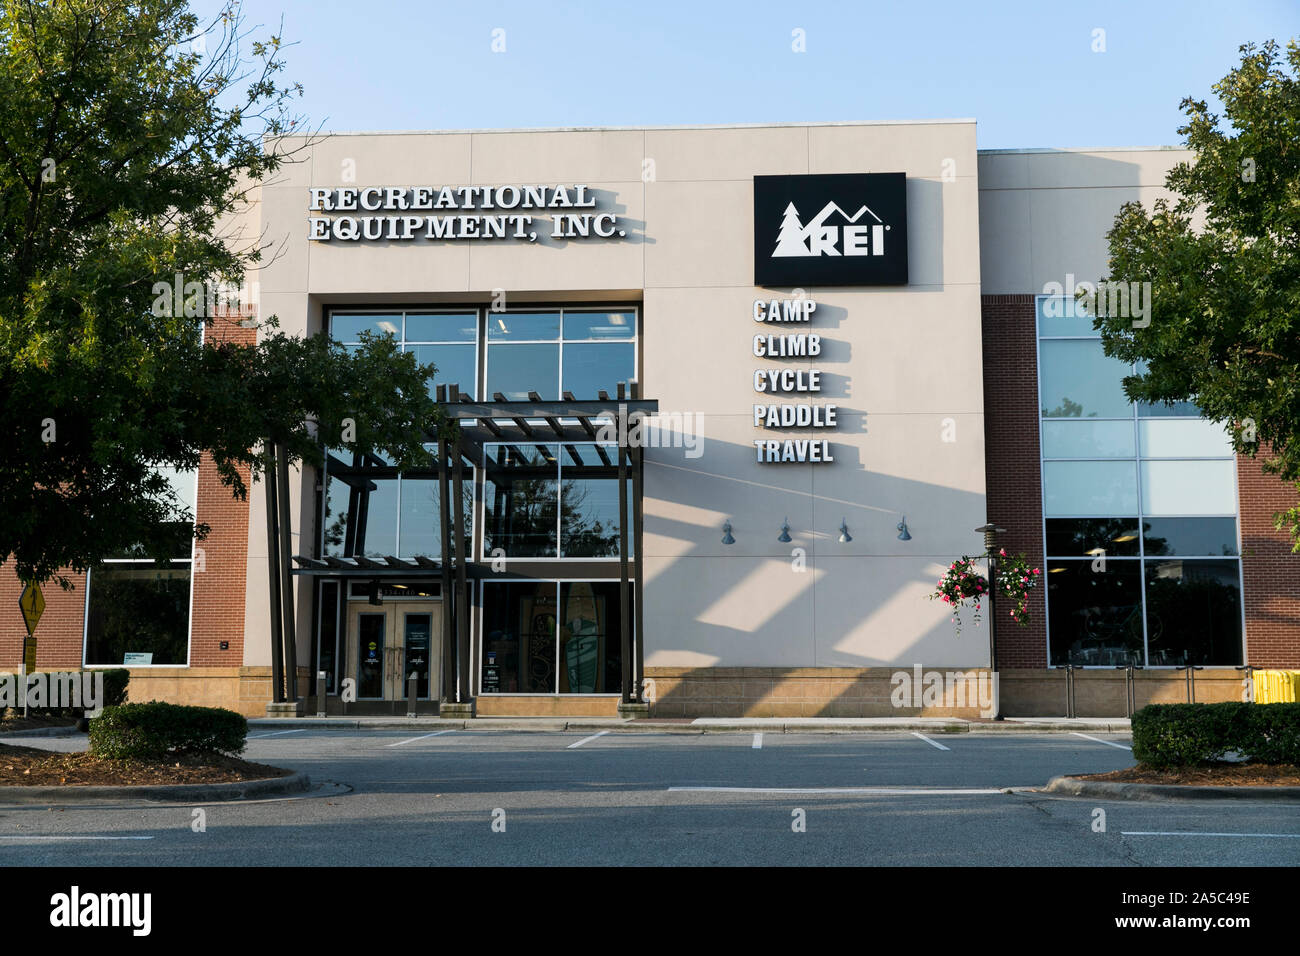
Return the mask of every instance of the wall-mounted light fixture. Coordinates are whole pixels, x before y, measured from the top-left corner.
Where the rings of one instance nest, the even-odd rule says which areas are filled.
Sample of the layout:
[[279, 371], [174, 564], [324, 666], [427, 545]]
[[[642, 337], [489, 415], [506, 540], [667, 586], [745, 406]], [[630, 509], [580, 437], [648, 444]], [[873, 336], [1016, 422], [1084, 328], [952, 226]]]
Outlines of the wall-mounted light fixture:
[[899, 533], [897, 537], [899, 539], [897, 540], [908, 541], [912, 539], [907, 526], [905, 516], [903, 516], [901, 522], [896, 526]]
[[735, 539], [732, 535], [732, 527], [729, 521], [726, 521], [723, 526], [724, 535], [720, 542], [726, 545], [731, 545], [735, 543]]
[[788, 543], [792, 540], [789, 534], [788, 517], [783, 520], [783, 523], [781, 533], [777, 540], [783, 543]]
[[846, 525], [846, 520], [842, 518], [842, 522], [840, 528], [840, 535], [838, 539], [840, 543], [848, 543], [853, 540]]

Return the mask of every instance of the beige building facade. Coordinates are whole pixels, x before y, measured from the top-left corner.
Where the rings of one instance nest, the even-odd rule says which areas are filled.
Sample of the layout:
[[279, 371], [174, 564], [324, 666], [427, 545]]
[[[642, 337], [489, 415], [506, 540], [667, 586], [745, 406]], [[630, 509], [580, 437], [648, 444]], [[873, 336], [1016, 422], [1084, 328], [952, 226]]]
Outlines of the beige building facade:
[[[1242, 666], [1300, 666], [1300, 570], [1266, 517], [1286, 496], [1192, 407], [1134, 407], [1087, 319], [1072, 312], [1073, 290], [1106, 277], [1106, 230], [1125, 201], [1153, 202], [1184, 150], [977, 150], [974, 120], [881, 123], [333, 134], [279, 144], [294, 159], [253, 192], [230, 237], [266, 248], [249, 280], [251, 312], [293, 335], [330, 335], [347, 349], [384, 334], [438, 369], [429, 386], [461, 426], [457, 446], [430, 430], [428, 469], [404, 474], [328, 435], [325, 468], [294, 467], [270, 504], [260, 481], [238, 515], [210, 522], [227, 536], [219, 589], [195, 569], [187, 658], [132, 668], [133, 695], [222, 704], [245, 712], [524, 715], [638, 715], [665, 717], [1122, 714], [1149, 701], [1238, 698]], [[991, 647], [988, 604], [958, 617], [930, 595], [953, 560], [984, 555], [984, 525], [999, 527], [997, 544], [1042, 570], [1023, 626], [999, 614]], [[82, 623], [67, 628], [68, 655], [80, 635], [85, 666], [110, 665], [96, 614], [93, 571]], [[199, 471], [199, 512], [219, 492]], [[275, 693], [276, 674], [297, 672], [292, 691]], [[1181, 664], [1202, 666], [1190, 691]]]

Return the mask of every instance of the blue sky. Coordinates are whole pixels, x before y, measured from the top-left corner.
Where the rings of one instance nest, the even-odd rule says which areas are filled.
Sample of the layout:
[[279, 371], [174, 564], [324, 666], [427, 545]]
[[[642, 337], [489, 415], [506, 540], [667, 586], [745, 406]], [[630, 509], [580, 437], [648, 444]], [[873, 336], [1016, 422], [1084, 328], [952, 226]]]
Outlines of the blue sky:
[[[1295, 0], [1064, 3], [934, 0], [845, 2], [624, 0], [620, 2], [435, 2], [408, 0], [243, 0], [247, 22], [277, 29], [282, 18], [289, 78], [305, 85], [300, 107], [314, 126], [330, 130], [462, 129], [955, 118], [976, 117], [980, 148], [1177, 144], [1183, 96], [1212, 99], [1211, 87], [1239, 58], [1240, 43], [1300, 36], [1300, 4]], [[194, 0], [196, 14], [218, 9], [219, 0]], [[802, 30], [805, 52], [795, 52], [796, 30]]]

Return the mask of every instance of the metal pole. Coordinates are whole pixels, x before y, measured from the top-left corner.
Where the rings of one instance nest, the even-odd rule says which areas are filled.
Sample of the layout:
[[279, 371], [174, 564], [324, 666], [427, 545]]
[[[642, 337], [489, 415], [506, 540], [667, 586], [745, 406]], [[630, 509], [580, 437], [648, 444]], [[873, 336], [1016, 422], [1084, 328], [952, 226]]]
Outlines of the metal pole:
[[283, 609], [283, 629], [285, 645], [284, 667], [287, 684], [287, 698], [291, 703], [299, 700], [296, 646], [296, 634], [293, 579], [291, 572], [291, 512], [287, 447], [281, 443], [277, 450], [277, 505], [280, 516], [279, 527], [280, 549], [281, 598]]
[[[633, 601], [634, 625], [631, 632], [634, 645], [632, 700], [643, 701], [644, 661], [644, 621], [643, 608], [644, 548], [643, 539], [644, 521], [643, 506], [644, 484], [644, 446], [637, 449], [633, 461], [633, 554], [635, 577], [633, 583]], [[640, 387], [638, 382], [631, 386], [633, 399], [640, 399]]]
[[276, 473], [274, 445], [268, 441], [264, 445], [264, 493], [266, 501], [267, 550], [271, 635], [272, 679], [273, 702], [279, 703], [284, 701], [282, 652], [283, 648], [279, 567], [277, 554], [279, 549], [276, 528], [278, 513], [276, 503]]
[[327, 672], [321, 669], [317, 675], [316, 698], [317, 696], [317, 717], [325, 717], [327, 708], [326, 702], [327, 686]]
[[[458, 636], [456, 660], [457, 682], [457, 703], [470, 701], [470, 666], [469, 606], [468, 589], [466, 583], [466, 567], [461, 448], [458, 441], [454, 444], [452, 461], [455, 536], [454, 547], [456, 563], [456, 604], [455, 611]], [[454, 382], [448, 386], [448, 399], [454, 405], [459, 402], [459, 388]]]
[[623, 403], [625, 398], [625, 383], [619, 381], [617, 389], [618, 407], [618, 477], [619, 509], [620, 625], [621, 697], [623, 703], [632, 702], [632, 656], [629, 607], [630, 602], [628, 548], [627, 453], [626, 441], [627, 429], [626, 407]]
[[408, 677], [407, 685], [408, 709], [408, 717], [413, 718], [417, 716], [418, 681], [418, 677], [417, 673], [413, 671]]
[[[440, 526], [442, 597], [442, 650], [441, 699], [451, 702], [455, 696], [454, 678], [455, 674], [453, 649], [454, 625], [452, 602], [452, 564], [450, 489], [447, 462], [450, 451], [450, 445], [446, 438], [447, 422], [442, 422], [439, 427], [439, 454], [438, 467], [440, 506]], [[436, 399], [440, 404], [446, 401], [446, 386], [439, 384], [436, 388]]]

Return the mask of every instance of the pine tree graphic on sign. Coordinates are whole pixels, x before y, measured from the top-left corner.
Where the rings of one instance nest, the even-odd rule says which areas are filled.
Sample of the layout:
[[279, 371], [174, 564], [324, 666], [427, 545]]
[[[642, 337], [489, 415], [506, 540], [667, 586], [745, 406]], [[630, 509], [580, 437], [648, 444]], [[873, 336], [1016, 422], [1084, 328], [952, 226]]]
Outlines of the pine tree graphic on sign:
[[778, 236], [778, 240], [772, 256], [777, 257], [808, 256], [810, 253], [798, 211], [792, 201], [787, 206]]

